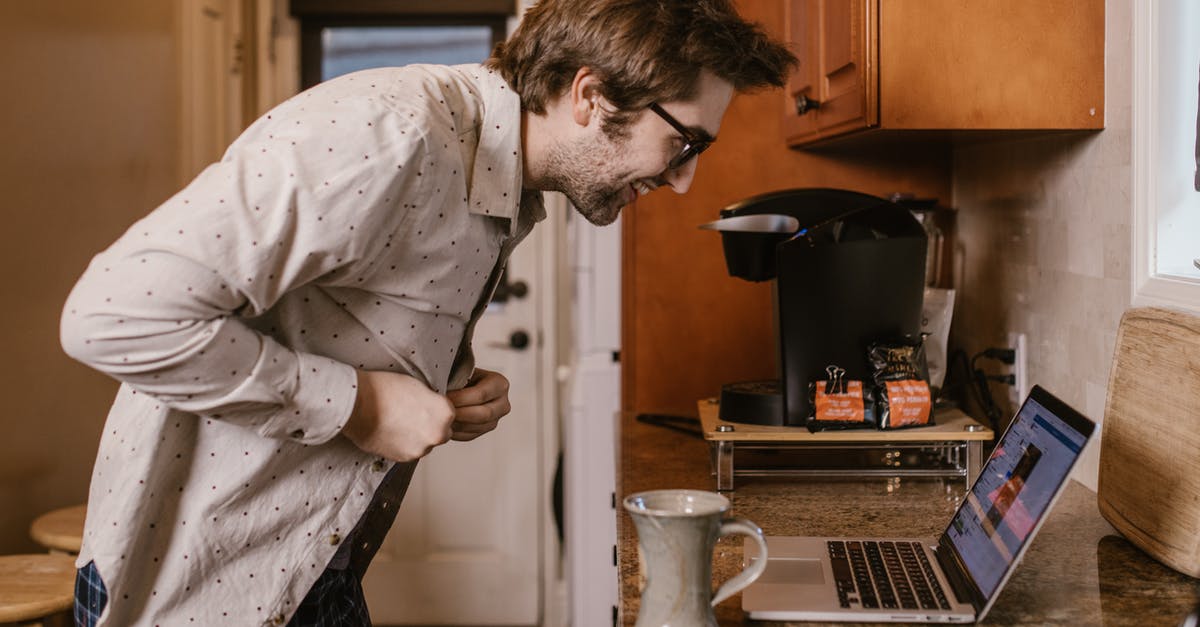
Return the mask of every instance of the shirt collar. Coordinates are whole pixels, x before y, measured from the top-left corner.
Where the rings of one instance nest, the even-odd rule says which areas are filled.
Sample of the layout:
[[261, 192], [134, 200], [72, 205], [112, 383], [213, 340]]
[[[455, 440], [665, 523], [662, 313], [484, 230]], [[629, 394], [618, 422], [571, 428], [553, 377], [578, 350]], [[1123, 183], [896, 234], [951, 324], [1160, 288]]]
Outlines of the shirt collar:
[[[521, 113], [520, 98], [500, 75], [493, 70], [480, 66], [475, 70], [482, 107], [479, 137], [469, 193], [471, 213], [510, 219], [510, 234], [517, 234], [519, 217], [539, 221], [546, 216], [541, 202], [531, 203], [522, 199], [523, 174], [521, 136]], [[526, 211], [521, 212], [522, 205], [527, 205]]]

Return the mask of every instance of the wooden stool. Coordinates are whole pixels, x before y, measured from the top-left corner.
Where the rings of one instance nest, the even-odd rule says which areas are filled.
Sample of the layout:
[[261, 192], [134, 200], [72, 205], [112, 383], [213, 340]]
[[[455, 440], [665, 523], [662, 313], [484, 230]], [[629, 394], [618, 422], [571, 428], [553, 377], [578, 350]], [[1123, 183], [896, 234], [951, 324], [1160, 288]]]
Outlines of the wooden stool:
[[73, 606], [74, 592], [74, 583], [76, 572], [73, 556], [60, 554], [0, 555], [0, 623], [28, 623], [42, 620], [68, 610]]
[[80, 550], [82, 540], [86, 510], [85, 504], [51, 511], [40, 516], [31, 523], [30, 536], [38, 543], [53, 551], [59, 551], [71, 554], [77, 554]]

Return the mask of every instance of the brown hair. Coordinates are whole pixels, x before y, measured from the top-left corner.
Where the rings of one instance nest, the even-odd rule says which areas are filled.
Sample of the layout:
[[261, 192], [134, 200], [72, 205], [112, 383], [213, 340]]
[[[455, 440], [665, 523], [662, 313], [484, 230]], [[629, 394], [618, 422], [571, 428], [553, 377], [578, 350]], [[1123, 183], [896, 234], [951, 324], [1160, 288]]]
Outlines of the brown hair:
[[[730, 0], [541, 0], [524, 14], [521, 24], [507, 41], [497, 44], [487, 65], [500, 73], [520, 96], [524, 110], [544, 114], [547, 103], [564, 92], [581, 66], [589, 67], [602, 82], [600, 94], [621, 112], [631, 114], [653, 103], [693, 97], [702, 68], [731, 84], [739, 93], [767, 86], [784, 86], [789, 69], [796, 64], [796, 57], [783, 45], [768, 38], [760, 26], [741, 19]], [[620, 126], [622, 116], [618, 112], [612, 121]]]

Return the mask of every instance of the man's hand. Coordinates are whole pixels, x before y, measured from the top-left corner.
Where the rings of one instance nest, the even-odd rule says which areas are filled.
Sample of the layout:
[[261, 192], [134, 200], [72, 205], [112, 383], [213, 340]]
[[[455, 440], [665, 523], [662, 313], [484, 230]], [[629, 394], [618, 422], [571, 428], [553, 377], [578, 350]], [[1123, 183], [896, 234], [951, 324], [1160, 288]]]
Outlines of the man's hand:
[[472, 440], [494, 429], [502, 417], [508, 414], [511, 409], [508, 397], [509, 383], [505, 377], [497, 372], [476, 368], [466, 387], [449, 393], [448, 398], [455, 408], [454, 420], [452, 426], [452, 439], [459, 441], [467, 441]]
[[358, 392], [353, 411], [341, 433], [363, 451], [395, 461], [406, 462], [425, 456], [435, 447], [448, 441], [452, 435], [451, 426], [455, 419], [455, 408], [447, 398], [427, 388], [422, 382], [408, 375], [383, 371], [360, 371], [358, 373]]

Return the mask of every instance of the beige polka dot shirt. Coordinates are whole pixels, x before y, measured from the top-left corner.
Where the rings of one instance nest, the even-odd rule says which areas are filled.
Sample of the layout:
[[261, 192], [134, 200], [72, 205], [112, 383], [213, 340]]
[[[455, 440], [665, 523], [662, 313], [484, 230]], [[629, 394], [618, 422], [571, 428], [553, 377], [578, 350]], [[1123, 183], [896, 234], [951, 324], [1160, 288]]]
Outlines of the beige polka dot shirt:
[[62, 343], [70, 355], [123, 382], [107, 419], [92, 478], [80, 566], [93, 560], [110, 593], [101, 625], [268, 625], [284, 623], [357, 523], [391, 464], [362, 453], [339, 434], [355, 400], [355, 368], [407, 372], [441, 393], [464, 386], [474, 366], [469, 341], [512, 248], [544, 217], [540, 193], [522, 193], [519, 99], [497, 74], [475, 66], [413, 66], [365, 71], [334, 79], [290, 99], [254, 123], [217, 162], [94, 258], [67, 301], [62, 320]]

